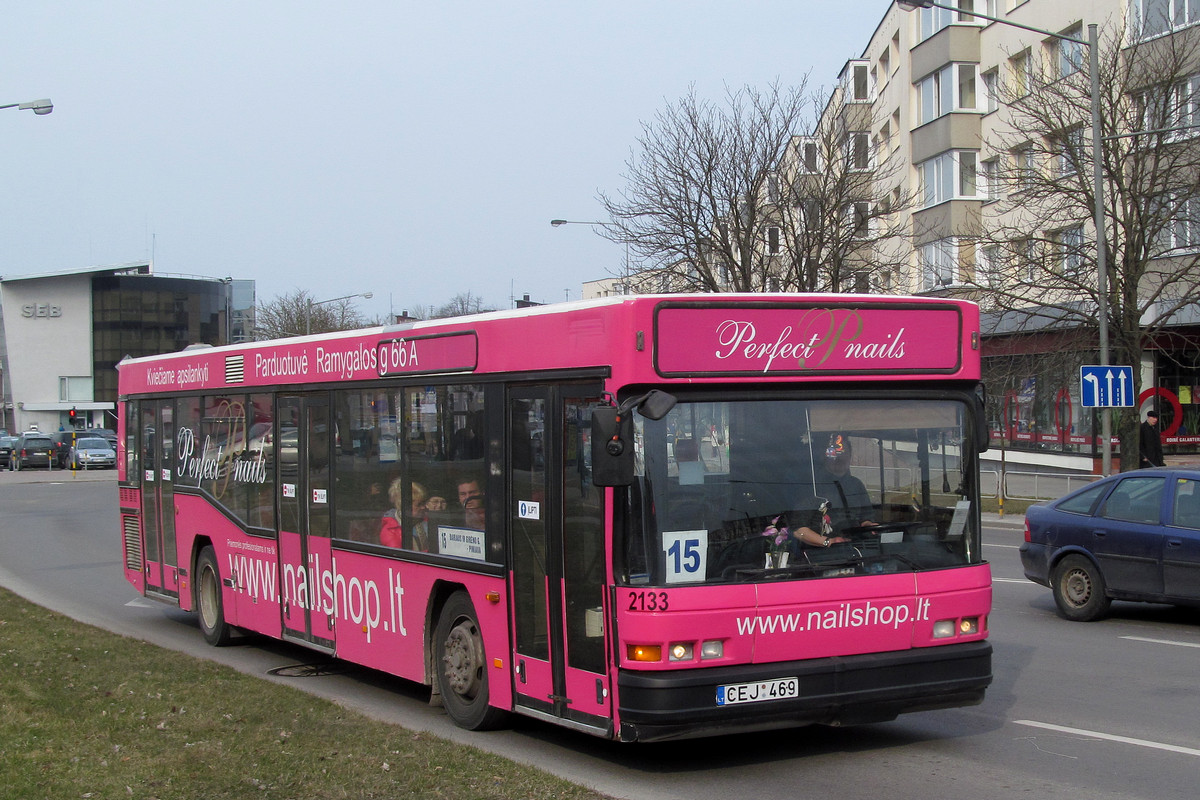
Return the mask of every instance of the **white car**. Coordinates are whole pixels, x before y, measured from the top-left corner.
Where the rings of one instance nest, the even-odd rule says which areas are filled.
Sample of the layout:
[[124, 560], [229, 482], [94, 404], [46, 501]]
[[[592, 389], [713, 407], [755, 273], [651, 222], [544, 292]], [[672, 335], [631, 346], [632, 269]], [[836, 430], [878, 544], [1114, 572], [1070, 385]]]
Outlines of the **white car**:
[[87, 469], [103, 467], [115, 468], [116, 458], [115, 451], [106, 439], [98, 437], [78, 438], [70, 454], [70, 464], [72, 469]]

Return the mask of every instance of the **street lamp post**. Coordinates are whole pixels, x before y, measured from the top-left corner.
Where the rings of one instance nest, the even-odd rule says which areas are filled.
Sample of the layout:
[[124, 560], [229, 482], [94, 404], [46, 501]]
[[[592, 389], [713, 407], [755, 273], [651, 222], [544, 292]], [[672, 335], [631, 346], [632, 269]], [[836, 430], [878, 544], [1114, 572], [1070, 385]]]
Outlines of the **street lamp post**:
[[53, 110], [53, 105], [50, 99], [42, 99], [33, 101], [0, 105], [0, 109], [15, 108], [22, 110], [31, 110], [37, 115], [43, 115], [50, 114]]
[[[554, 227], [560, 227], [566, 225], [586, 225], [595, 227], [608, 228], [612, 227], [612, 224], [599, 221], [579, 221], [560, 219], [552, 219], [549, 223]], [[625, 243], [625, 261], [622, 272], [623, 278], [620, 286], [621, 294], [629, 294], [629, 280], [628, 276], [630, 264], [630, 246], [627, 240]]]
[[[899, 7], [909, 11], [921, 8], [940, 8], [1088, 47], [1089, 53], [1091, 124], [1093, 166], [1094, 224], [1096, 232], [1098, 306], [1097, 315], [1100, 366], [1108, 366], [1110, 358], [1109, 349], [1107, 278], [1107, 240], [1105, 220], [1098, 54], [1098, 30], [1096, 24], [1089, 24], [1087, 40], [1039, 28], [929, 0], [897, 0]], [[1112, 429], [1111, 407], [1103, 407], [1101, 411], [1102, 473], [1106, 476], [1111, 473], [1112, 457], [1111, 439]]]
[[373, 292], [366, 292], [347, 295], [320, 301], [314, 301], [309, 298], [307, 302], [306, 325], [306, 335], [311, 334], [311, 325], [313, 309], [318, 306], [355, 298], [360, 298], [369, 299], [373, 297]]

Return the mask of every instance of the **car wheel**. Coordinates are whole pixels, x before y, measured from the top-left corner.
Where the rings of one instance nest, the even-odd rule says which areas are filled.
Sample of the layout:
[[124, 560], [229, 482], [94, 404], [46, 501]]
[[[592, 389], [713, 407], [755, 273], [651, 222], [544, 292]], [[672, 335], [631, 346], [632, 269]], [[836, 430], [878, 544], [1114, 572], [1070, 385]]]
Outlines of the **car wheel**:
[[435, 635], [435, 665], [437, 685], [448, 715], [458, 726], [470, 730], [487, 730], [500, 726], [508, 716], [504, 710], [489, 706], [488, 670], [481, 632], [469, 594], [461, 591], [450, 596], [440, 615]]
[[1055, 568], [1052, 581], [1053, 595], [1060, 614], [1067, 619], [1074, 621], [1093, 621], [1105, 615], [1110, 608], [1111, 600], [1106, 593], [1106, 586], [1102, 573], [1092, 561], [1081, 555], [1068, 555]]
[[232, 627], [226, 622], [223, 611], [222, 582], [216, 558], [212, 547], [205, 547], [198, 556], [194, 585], [195, 599], [194, 606], [198, 610], [200, 626], [205, 639], [211, 646], [222, 646], [227, 644], [231, 641]]

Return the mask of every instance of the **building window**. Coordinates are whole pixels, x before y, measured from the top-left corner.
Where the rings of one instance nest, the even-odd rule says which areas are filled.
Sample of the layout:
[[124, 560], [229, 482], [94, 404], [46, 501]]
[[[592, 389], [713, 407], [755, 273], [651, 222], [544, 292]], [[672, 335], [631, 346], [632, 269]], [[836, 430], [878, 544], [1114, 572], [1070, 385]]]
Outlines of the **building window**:
[[921, 245], [919, 253], [921, 270], [922, 290], [927, 291], [945, 288], [955, 284], [958, 280], [958, 244], [956, 236]]
[[803, 137], [798, 140], [797, 148], [799, 157], [799, 171], [803, 174], [815, 174], [819, 171], [820, 163], [818, 145], [816, 140], [811, 138]]
[[1031, 90], [1033, 82], [1033, 75], [1032, 71], [1033, 65], [1031, 54], [1028, 49], [1013, 56], [1009, 61], [1011, 82], [1014, 96], [1022, 97], [1028, 94]]
[[1058, 58], [1058, 73], [1060, 77], [1066, 77], [1082, 70], [1083, 47], [1082, 40], [1082, 25], [1076, 25], [1061, 34], [1079, 41], [1069, 41], [1065, 39], [1055, 39]]
[[1149, 131], [1165, 130], [1167, 140], [1176, 140], [1200, 135], [1200, 75], [1193, 75], [1177, 83], [1168, 90], [1156, 89], [1142, 93], [1138, 98], [1139, 116], [1142, 130]]
[[59, 402], [70, 402], [74, 403], [89, 402], [94, 401], [93, 388], [93, 380], [91, 376], [59, 376]]
[[851, 170], [866, 170], [871, 168], [871, 159], [870, 136], [869, 132], [850, 132], [847, 136], [847, 157]]
[[918, 81], [916, 85], [919, 102], [919, 125], [927, 123], [945, 114], [957, 111], [979, 111], [976, 88], [976, 64], [950, 64]]
[[1057, 153], [1055, 159], [1057, 167], [1057, 172], [1060, 177], [1066, 177], [1074, 175], [1079, 171], [1079, 164], [1082, 160], [1084, 143], [1083, 128], [1076, 128], [1063, 135], [1056, 144]]
[[847, 99], [851, 102], [869, 102], [873, 98], [871, 89], [873, 82], [870, 76], [870, 68], [868, 62], [850, 62], [848, 74], [848, 84], [845, 88], [847, 93]]
[[1055, 243], [1058, 254], [1058, 264], [1062, 277], [1073, 279], [1080, 277], [1082, 270], [1083, 227], [1079, 225], [1051, 234], [1051, 240]]
[[1200, 22], [1200, 0], [1134, 0], [1130, 4], [1131, 28], [1136, 38], [1148, 38], [1156, 36]]
[[1000, 86], [998, 69], [992, 69], [981, 74], [981, 78], [983, 86], [983, 110], [987, 113], [991, 113], [999, 109], [999, 96]]
[[1004, 287], [1004, 281], [999, 272], [999, 268], [1002, 263], [1001, 248], [997, 245], [976, 248], [977, 262], [977, 275], [980, 282], [990, 286]]
[[855, 238], [864, 238], [870, 234], [871, 218], [870, 204], [866, 202], [856, 202], [849, 204], [846, 208], [847, 221], [850, 226], [852, 234]]
[[977, 169], [977, 153], [973, 151], [948, 151], [918, 165], [924, 208], [955, 199], [981, 199], [983, 196], [980, 191]]
[[958, 10], [948, 8], [934, 7], [920, 9], [919, 24], [919, 41], [923, 41], [952, 24], [967, 24], [982, 25], [985, 21], [967, 12], [974, 11], [977, 4], [984, 2], [984, 0], [958, 0], [954, 4]]
[[1200, 196], [1194, 196], [1184, 200], [1176, 201], [1170, 233], [1170, 248], [1174, 250], [1189, 251], [1200, 249]]
[[1032, 145], [1025, 145], [1013, 151], [1013, 164], [1016, 181], [1015, 187], [1017, 191], [1026, 191], [1032, 188], [1037, 175], [1035, 158]]
[[782, 230], [777, 226], [770, 226], [766, 228], [766, 243], [768, 255], [779, 255], [782, 251], [780, 234]]
[[998, 160], [994, 158], [979, 162], [979, 193], [982, 198], [988, 201], [1000, 200], [1001, 194], [998, 176], [999, 172]]

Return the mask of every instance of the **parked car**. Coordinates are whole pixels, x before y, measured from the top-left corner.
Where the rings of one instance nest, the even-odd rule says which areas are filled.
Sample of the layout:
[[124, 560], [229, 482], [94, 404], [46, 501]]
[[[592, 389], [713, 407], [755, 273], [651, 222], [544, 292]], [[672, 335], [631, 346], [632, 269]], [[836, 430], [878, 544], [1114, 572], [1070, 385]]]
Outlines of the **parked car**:
[[1071, 493], [1054, 502], [1030, 506], [1026, 514], [1025, 539], [1019, 551], [1026, 578], [1051, 589], [1060, 615], [1074, 621], [1091, 621], [1106, 615], [1113, 599], [1200, 606], [1200, 469], [1147, 469], [1113, 475]]
[[13, 456], [15, 469], [19, 470], [37, 466], [49, 468], [53, 466], [55, 444], [49, 435], [38, 432], [25, 432], [20, 438]]
[[66, 469], [69, 462], [73, 438], [77, 438], [84, 434], [80, 431], [65, 430], [67, 431], [59, 431], [47, 434], [52, 440], [54, 444], [54, 466], [58, 468]]
[[13, 467], [13, 453], [19, 441], [18, 437], [8, 436], [7, 434], [0, 435], [0, 467], [9, 468]]
[[71, 469], [114, 468], [116, 463], [116, 452], [105, 439], [98, 437], [85, 437], [76, 439], [75, 445], [70, 454], [69, 461]]
[[115, 451], [118, 439], [116, 432], [110, 429], [100, 428], [89, 428], [78, 433], [90, 437], [98, 437], [106, 439]]

